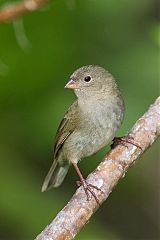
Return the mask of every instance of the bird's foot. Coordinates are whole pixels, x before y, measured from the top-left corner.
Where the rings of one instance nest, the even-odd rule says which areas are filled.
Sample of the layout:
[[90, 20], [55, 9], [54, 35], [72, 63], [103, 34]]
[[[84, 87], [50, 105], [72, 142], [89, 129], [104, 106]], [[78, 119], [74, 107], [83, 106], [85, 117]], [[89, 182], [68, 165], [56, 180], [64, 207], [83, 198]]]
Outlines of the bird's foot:
[[95, 189], [99, 191], [103, 191], [101, 189], [96, 186], [93, 185], [88, 183], [84, 178], [82, 181], [77, 181], [77, 185], [79, 186], [83, 186], [85, 193], [87, 197], [87, 201], [89, 201], [91, 198], [90, 194], [92, 195], [98, 204], [100, 204], [98, 199], [94, 191], [92, 190]]
[[121, 137], [116, 137], [112, 140], [113, 142], [111, 145], [111, 149], [115, 148], [116, 146], [120, 144], [128, 148], [129, 147], [125, 144], [127, 143], [131, 144], [137, 147], [138, 148], [142, 149], [138, 144], [134, 142], [134, 138], [129, 134], [128, 135]]

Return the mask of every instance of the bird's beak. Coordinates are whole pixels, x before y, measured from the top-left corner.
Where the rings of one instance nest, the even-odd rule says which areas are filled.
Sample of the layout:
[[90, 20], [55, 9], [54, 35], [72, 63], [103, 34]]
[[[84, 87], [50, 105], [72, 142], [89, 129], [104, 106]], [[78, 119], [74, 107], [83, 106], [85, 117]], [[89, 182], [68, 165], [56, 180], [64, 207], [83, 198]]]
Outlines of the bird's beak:
[[79, 89], [80, 87], [79, 83], [73, 79], [69, 79], [71, 80], [65, 85], [65, 88], [72, 89]]

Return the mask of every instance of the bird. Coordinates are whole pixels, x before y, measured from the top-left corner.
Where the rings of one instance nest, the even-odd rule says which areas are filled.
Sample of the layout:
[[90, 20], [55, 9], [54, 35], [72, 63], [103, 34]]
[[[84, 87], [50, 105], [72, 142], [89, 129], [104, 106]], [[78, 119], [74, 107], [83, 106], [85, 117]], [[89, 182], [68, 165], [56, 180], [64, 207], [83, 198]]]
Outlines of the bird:
[[53, 162], [46, 177], [42, 186], [42, 192], [54, 188], [59, 187], [62, 183], [72, 163], [80, 179], [80, 184], [82, 185], [87, 196], [87, 201], [89, 198], [89, 192], [94, 196], [91, 186], [83, 176], [79, 168], [78, 163], [82, 158], [90, 156], [97, 152], [112, 141], [120, 127], [123, 121], [125, 109], [124, 102], [121, 92], [113, 75], [103, 68], [97, 65], [87, 65], [76, 70], [70, 77], [68, 82], [65, 87], [66, 88], [73, 90], [77, 98], [69, 108], [61, 122], [57, 131], [55, 139], [53, 158]]

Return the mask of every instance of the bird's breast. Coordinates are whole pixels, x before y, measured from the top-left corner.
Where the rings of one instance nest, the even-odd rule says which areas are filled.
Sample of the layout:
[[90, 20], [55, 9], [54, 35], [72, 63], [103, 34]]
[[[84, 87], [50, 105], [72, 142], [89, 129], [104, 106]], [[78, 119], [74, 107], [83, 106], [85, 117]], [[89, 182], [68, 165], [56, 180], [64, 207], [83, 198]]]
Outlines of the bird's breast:
[[73, 150], [76, 156], [77, 153], [77, 158], [82, 158], [93, 154], [109, 143], [114, 137], [121, 124], [123, 117], [123, 110], [121, 106], [117, 102], [113, 101], [97, 101], [91, 104], [82, 108], [79, 121], [75, 130], [68, 139], [68, 144], [69, 148]]

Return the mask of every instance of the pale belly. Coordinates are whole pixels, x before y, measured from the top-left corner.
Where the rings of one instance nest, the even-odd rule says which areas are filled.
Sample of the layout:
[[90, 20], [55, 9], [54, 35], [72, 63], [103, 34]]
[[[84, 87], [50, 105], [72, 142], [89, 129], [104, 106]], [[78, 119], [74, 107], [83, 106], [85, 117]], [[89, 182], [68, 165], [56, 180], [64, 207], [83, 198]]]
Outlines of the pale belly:
[[117, 107], [113, 108], [108, 107], [108, 111], [102, 111], [102, 110], [98, 108], [95, 115], [94, 114], [93, 110], [90, 116], [92, 116], [86, 120], [88, 120], [87, 122], [83, 121], [80, 122], [80, 126], [69, 136], [64, 145], [63, 150], [65, 156], [68, 160], [75, 161], [75, 162], [80, 160], [81, 158], [92, 155], [111, 142], [120, 126], [123, 118], [123, 113], [121, 109]]

